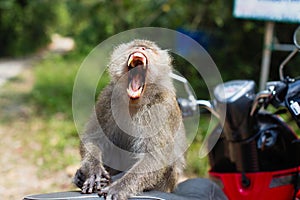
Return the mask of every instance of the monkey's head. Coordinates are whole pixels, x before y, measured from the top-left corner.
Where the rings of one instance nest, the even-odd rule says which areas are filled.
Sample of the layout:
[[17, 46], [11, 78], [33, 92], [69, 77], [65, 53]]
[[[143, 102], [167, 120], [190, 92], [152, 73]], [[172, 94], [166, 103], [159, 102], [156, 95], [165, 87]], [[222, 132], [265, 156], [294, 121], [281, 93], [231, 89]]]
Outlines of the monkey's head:
[[172, 84], [169, 75], [172, 69], [171, 64], [171, 58], [167, 51], [161, 49], [153, 42], [146, 40], [135, 40], [128, 43], [122, 44], [116, 48], [113, 52], [111, 56], [111, 60], [109, 65], [109, 69], [111, 80], [116, 83], [120, 78], [125, 76], [127, 80], [126, 83], [126, 88], [128, 96], [132, 99], [137, 99], [141, 97], [146, 89], [148, 84], [156, 84], [160, 86], [170, 88]]

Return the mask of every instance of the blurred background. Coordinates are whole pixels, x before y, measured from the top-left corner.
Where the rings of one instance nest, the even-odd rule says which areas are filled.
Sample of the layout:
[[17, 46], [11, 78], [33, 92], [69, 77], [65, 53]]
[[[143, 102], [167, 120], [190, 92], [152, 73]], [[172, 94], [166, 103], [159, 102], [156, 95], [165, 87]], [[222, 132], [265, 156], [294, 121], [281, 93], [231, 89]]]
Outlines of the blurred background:
[[[0, 199], [20, 199], [27, 194], [70, 190], [74, 188], [71, 183], [72, 177], [79, 165], [80, 159], [78, 150], [79, 140], [74, 124], [72, 114], [72, 94], [73, 84], [76, 73], [84, 59], [92, 49], [104, 40], [115, 34], [130, 29], [141, 27], [162, 27], [180, 31], [192, 37], [204, 47], [211, 56], [221, 73], [224, 81], [235, 79], [254, 79], [258, 85], [261, 64], [265, 26], [265, 21], [242, 20], [234, 18], [232, 14], [233, 0], [184, 0], [180, 1], [176, 0], [64, 0], [0, 0], [0, 134], [1, 138]], [[187, 168], [185, 172], [185, 177], [207, 177], [208, 163], [206, 158], [200, 159], [198, 155], [200, 146], [207, 128], [207, 121], [204, 116], [200, 121], [199, 131], [187, 154]], [[193, 67], [185, 67], [189, 64], [183, 59], [178, 58], [174, 63], [176, 70], [188, 77], [193, 88], [199, 98], [209, 99], [206, 86]], [[297, 24], [289, 23], [275, 23], [275, 40], [281, 43], [292, 43], [292, 36]], [[269, 80], [275, 80], [279, 79], [278, 66], [289, 53], [274, 51], [272, 55]], [[299, 66], [300, 62], [299, 56], [291, 62], [286, 72], [291, 76], [300, 76], [300, 70]], [[106, 81], [100, 82], [98, 88], [99, 92], [108, 81], [108, 77]]]

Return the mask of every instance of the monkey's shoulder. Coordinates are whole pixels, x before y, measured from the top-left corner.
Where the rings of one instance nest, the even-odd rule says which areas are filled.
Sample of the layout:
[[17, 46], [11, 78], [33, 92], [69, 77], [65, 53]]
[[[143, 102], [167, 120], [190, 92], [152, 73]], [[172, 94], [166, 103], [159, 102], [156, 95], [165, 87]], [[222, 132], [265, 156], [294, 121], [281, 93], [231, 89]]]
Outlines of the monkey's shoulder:
[[112, 95], [114, 88], [114, 84], [111, 83], [109, 84], [103, 88], [103, 89], [98, 95], [98, 97], [97, 101], [111, 100], [109, 99], [111, 98], [105, 98], [108, 97], [112, 96]]

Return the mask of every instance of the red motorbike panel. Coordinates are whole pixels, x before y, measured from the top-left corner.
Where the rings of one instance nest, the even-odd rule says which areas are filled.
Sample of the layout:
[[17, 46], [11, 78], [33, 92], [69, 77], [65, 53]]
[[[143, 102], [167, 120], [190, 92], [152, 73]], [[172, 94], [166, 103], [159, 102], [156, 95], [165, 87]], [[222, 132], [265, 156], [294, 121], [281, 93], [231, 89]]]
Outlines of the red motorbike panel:
[[242, 173], [218, 173], [210, 171], [209, 174], [213, 180], [220, 184], [224, 192], [229, 200], [263, 200], [267, 199], [286, 200], [292, 200], [295, 196], [295, 186], [294, 184], [299, 171], [298, 168], [294, 168], [285, 170], [269, 172], [265, 172], [245, 173], [246, 177], [250, 180], [250, 184], [247, 188], [242, 185]]

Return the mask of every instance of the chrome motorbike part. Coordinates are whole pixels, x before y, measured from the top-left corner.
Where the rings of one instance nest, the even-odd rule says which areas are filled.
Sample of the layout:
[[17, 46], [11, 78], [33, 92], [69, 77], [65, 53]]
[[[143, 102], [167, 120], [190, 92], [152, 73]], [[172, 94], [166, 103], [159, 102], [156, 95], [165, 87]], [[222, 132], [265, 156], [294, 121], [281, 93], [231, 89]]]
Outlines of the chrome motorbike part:
[[281, 64], [279, 68], [279, 72], [280, 80], [283, 81], [285, 80], [285, 78], [283, 70], [286, 64], [297, 54], [299, 50], [296, 48], [288, 55], [288, 56]]
[[294, 43], [299, 50], [300, 48], [300, 26], [299, 26], [294, 33], [294, 39], [293, 37]]

